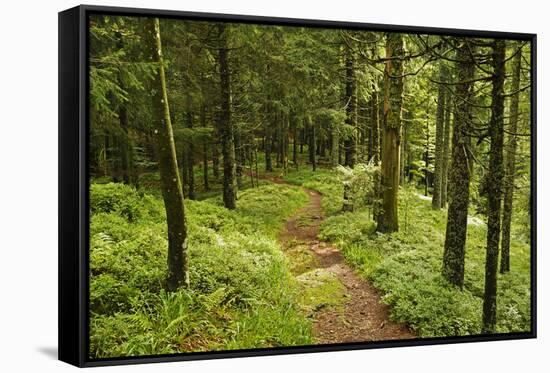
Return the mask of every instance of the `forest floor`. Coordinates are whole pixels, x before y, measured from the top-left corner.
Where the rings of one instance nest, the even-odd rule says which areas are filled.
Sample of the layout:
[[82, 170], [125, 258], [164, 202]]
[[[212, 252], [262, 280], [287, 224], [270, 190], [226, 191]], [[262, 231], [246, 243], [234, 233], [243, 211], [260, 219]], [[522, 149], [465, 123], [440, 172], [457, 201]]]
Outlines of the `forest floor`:
[[[329, 299], [324, 303], [317, 303], [310, 314], [314, 321], [313, 330], [317, 343], [324, 344], [358, 342], [398, 339], [408, 339], [416, 337], [407, 326], [393, 322], [389, 318], [389, 307], [380, 302], [380, 295], [377, 289], [365, 279], [360, 277], [345, 261], [344, 257], [336, 247], [318, 239], [319, 228], [324, 218], [321, 206], [321, 194], [316, 191], [303, 188], [309, 197], [309, 202], [287, 221], [279, 236], [279, 240], [291, 262], [301, 257], [303, 262], [304, 250], [312, 256], [305, 266], [299, 266], [298, 271], [294, 271], [297, 278], [304, 286], [304, 293], [310, 294], [312, 289], [307, 288], [316, 286], [328, 276], [338, 282], [337, 287], [341, 287], [341, 292], [336, 292], [331, 295], [341, 299]], [[275, 178], [270, 180], [277, 183], [287, 183], [281, 179]]]

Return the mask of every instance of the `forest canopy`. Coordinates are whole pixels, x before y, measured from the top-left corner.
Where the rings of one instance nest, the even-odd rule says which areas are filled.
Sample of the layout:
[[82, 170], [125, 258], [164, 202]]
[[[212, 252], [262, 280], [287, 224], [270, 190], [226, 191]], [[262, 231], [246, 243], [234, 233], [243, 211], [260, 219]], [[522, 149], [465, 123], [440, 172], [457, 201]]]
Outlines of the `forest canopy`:
[[520, 332], [531, 332], [531, 41], [372, 31], [119, 16], [93, 15], [89, 18], [90, 214], [90, 357], [95, 358], [220, 350]]

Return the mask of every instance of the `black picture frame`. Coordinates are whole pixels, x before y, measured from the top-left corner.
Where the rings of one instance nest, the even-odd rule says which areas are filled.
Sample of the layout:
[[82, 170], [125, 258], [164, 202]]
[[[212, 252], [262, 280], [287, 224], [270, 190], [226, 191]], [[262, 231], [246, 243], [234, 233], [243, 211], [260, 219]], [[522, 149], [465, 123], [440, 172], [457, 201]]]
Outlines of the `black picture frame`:
[[[387, 25], [349, 22], [204, 13], [164, 10], [81, 5], [59, 13], [59, 68], [58, 72], [59, 90], [59, 243], [58, 251], [59, 271], [59, 335], [59, 360], [81, 367], [225, 358], [381, 348], [536, 338], [537, 321], [536, 264], [536, 124], [537, 38], [536, 34], [438, 28], [414, 26]], [[272, 25], [355, 29], [359, 30], [414, 33], [511, 39], [531, 42], [531, 59], [532, 63], [531, 84], [531, 253], [531, 332], [516, 333], [369, 342], [228, 351], [196, 352], [177, 354], [90, 360], [88, 356], [89, 338], [88, 330], [89, 216], [89, 177], [87, 148], [89, 139], [88, 76], [88, 18], [90, 14], [141, 16], [222, 22], [233, 22]]]

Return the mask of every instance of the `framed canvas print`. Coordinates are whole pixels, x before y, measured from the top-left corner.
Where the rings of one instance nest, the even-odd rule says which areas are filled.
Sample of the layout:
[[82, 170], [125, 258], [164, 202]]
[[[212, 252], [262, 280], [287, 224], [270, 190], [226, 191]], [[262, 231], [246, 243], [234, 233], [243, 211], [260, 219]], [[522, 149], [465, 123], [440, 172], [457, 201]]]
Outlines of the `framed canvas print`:
[[80, 6], [59, 13], [59, 358], [76, 366], [89, 366], [529, 338], [536, 337], [536, 195], [535, 152], [536, 35], [479, 31], [89, 6]]

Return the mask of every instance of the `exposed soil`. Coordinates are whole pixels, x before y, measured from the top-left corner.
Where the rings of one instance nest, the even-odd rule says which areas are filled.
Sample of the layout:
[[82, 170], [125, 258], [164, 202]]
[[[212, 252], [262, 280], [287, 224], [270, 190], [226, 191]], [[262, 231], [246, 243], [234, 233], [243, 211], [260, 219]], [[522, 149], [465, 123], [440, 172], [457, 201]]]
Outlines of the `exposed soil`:
[[[298, 242], [302, 245], [306, 245], [316, 257], [316, 266], [334, 274], [345, 287], [346, 292], [343, 307], [339, 308], [331, 307], [322, 307], [314, 312], [314, 334], [318, 344], [325, 344], [374, 341], [396, 339], [410, 339], [416, 337], [407, 326], [389, 321], [388, 306], [380, 303], [380, 295], [375, 287], [363, 278], [359, 277], [350, 266], [346, 264], [342, 255], [337, 248], [326, 242], [320, 241], [317, 237], [323, 217], [321, 206], [321, 195], [316, 191], [304, 189], [310, 198], [309, 203], [288, 220], [279, 237], [283, 247], [287, 248]], [[285, 183], [280, 178], [270, 179], [276, 183]]]

